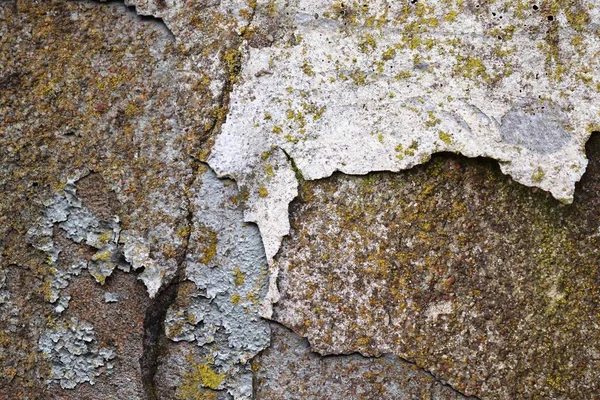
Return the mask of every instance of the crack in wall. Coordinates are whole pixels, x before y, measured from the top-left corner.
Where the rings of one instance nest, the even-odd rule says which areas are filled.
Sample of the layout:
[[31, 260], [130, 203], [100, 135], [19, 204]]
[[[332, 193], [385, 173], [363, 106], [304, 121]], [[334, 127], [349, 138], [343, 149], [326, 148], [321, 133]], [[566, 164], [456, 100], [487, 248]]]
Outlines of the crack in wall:
[[169, 284], [161, 289], [148, 308], [144, 320], [143, 354], [140, 358], [140, 365], [142, 372], [142, 380], [147, 400], [158, 400], [155, 378], [159, 363], [159, 359], [164, 342], [170, 340], [165, 334], [165, 320], [169, 309], [174, 303], [178, 296], [180, 284], [186, 279], [186, 257], [188, 253], [190, 238], [193, 232], [193, 221], [194, 217], [189, 190], [195, 184], [200, 172], [201, 163], [194, 158], [191, 165], [192, 175], [185, 191], [187, 208], [184, 243], [183, 247], [180, 251], [177, 270], [175, 276]]
[[[193, 230], [193, 222], [194, 216], [189, 191], [196, 182], [206, 157], [201, 154], [189, 154], [191, 161], [192, 178], [185, 191], [188, 210], [186, 218], [186, 225], [187, 233], [184, 239], [185, 243], [175, 277], [158, 295], [153, 301], [147, 312], [144, 322], [145, 335], [144, 340], [144, 353], [140, 359], [140, 364], [142, 368], [144, 384], [148, 400], [157, 400], [155, 377], [157, 371], [160, 353], [161, 341], [170, 340], [167, 336], [165, 330], [165, 319], [169, 309], [177, 299], [179, 284], [185, 280], [186, 262], [185, 258], [188, 253], [189, 243]], [[222, 58], [224, 74], [226, 79], [219, 96], [217, 109], [221, 111], [213, 118], [204, 135], [200, 140], [196, 149], [201, 149], [212, 140], [219, 132], [227, 117], [231, 93], [237, 77], [241, 71], [241, 56], [235, 45], [225, 49]], [[246, 26], [242, 28], [242, 32], [251, 25], [256, 10], [252, 7], [252, 13]], [[162, 19], [154, 17], [147, 17], [161, 22]], [[238, 37], [243, 40], [242, 33]]]
[[[146, 336], [142, 364], [145, 382], [152, 381], [157, 357], [150, 352], [151, 343], [160, 342], [161, 317], [175, 293], [183, 264], [172, 255], [182, 244], [178, 223], [185, 219], [185, 206], [177, 199], [184, 182], [177, 182], [188, 177], [186, 154], [179, 145], [188, 138], [181, 133], [194, 130], [209, 118], [190, 103], [209, 109], [215, 105], [216, 89], [221, 87], [220, 69], [215, 72], [218, 60], [209, 61], [170, 43], [154, 26], [170, 21], [179, 33], [186, 20], [173, 20], [181, 14], [165, 13], [165, 19], [131, 17], [146, 5], [138, 1], [138, 8], [124, 7], [122, 2], [52, 2], [20, 1], [15, 8], [20, 14], [4, 14], [11, 6], [2, 7], [2, 35], [7, 34], [9, 46], [14, 39], [15, 60], [26, 60], [24, 66], [8, 57], [9, 69], [39, 70], [40, 79], [29, 82], [23, 79], [12, 86], [29, 85], [27, 92], [36, 94], [16, 102], [21, 106], [32, 97], [41, 116], [35, 121], [48, 125], [41, 136], [36, 132], [31, 136], [44, 156], [54, 152], [68, 154], [66, 163], [41, 157], [19, 154], [20, 149], [28, 147], [29, 133], [19, 127], [19, 117], [27, 120], [17, 107], [11, 111], [12, 91], [3, 92], [1, 104], [6, 106], [5, 93], [9, 104], [8, 143], [8, 180], [14, 168], [25, 176], [35, 176], [33, 186], [43, 183], [52, 194], [63, 191], [62, 177], [77, 177], [89, 170], [99, 171], [129, 210], [124, 215], [125, 235], [118, 231], [112, 241], [128, 259], [123, 265], [138, 268], [144, 273], [155, 272], [146, 282], [151, 298], [162, 283], [162, 272], [166, 281], [159, 298], [148, 308], [143, 326]], [[221, 51], [221, 43], [204, 38], [196, 26], [193, 39], [181, 36], [215, 54]], [[232, 25], [230, 16], [222, 12], [224, 18], [205, 29], [218, 37]], [[11, 24], [28, 32], [44, 32], [34, 40], [22, 42], [18, 33], [11, 37]], [[96, 264], [112, 259], [115, 254], [107, 252], [94, 256]], [[50, 113], [48, 119], [42, 115], [57, 105], [70, 111]], [[50, 54], [38, 64], [39, 44]], [[18, 201], [30, 198], [18, 195], [22, 190], [20, 181], [15, 184]], [[56, 177], [56, 182], [37, 172], [47, 170]], [[68, 115], [65, 126], [53, 116]], [[56, 72], [55, 64], [64, 64], [64, 74]], [[7, 203], [11, 212], [20, 213], [21, 208], [12, 209], [10, 196]], [[94, 276], [100, 281], [107, 277], [104, 271]], [[190, 60], [181, 71], [174, 66]], [[30, 179], [23, 179], [23, 187], [32, 186]], [[85, 81], [85, 88], [76, 87], [80, 79]], [[54, 271], [50, 266], [47, 279], [51, 280]], [[176, 106], [185, 101], [185, 111]], [[35, 210], [30, 207], [23, 207], [29, 214]], [[220, 106], [224, 106], [226, 98], [221, 96]], [[23, 225], [26, 231], [35, 221]], [[210, 15], [220, 14], [222, 10], [216, 9]], [[187, 212], [188, 226], [193, 216]], [[197, 164], [192, 163], [192, 170], [197, 171]], [[6, 20], [10, 29], [4, 31]], [[214, 135], [215, 123], [209, 134]], [[134, 346], [141, 343], [136, 337]], [[60, 309], [67, 306], [61, 301]], [[184, 90], [192, 85], [194, 90]], [[201, 93], [196, 96], [198, 86]]]
[[[595, 351], [593, 342], [586, 341], [596, 325], [584, 310], [596, 309], [591, 300], [597, 291], [597, 248], [598, 139], [593, 135], [585, 148], [591, 163], [576, 189], [574, 205], [561, 205], [546, 193], [517, 184], [502, 174], [496, 162], [488, 158], [473, 159], [447, 154], [435, 157], [425, 165], [400, 174], [378, 173], [360, 177], [337, 173], [330, 179], [306, 183], [299, 199], [291, 208], [293, 231], [278, 258], [282, 299], [276, 307], [276, 318], [310, 338], [314, 348], [326, 354], [359, 350], [368, 354], [395, 353], [417, 362], [462, 391], [480, 396], [526, 396], [530, 393], [542, 393], [549, 398], [565, 392], [572, 398], [595, 389], [594, 382], [577, 374], [558, 387], [554, 380], [556, 362], [577, 362], [586, 375], [595, 374], [597, 364], [584, 354]], [[541, 352], [535, 338], [539, 328], [552, 332], [554, 346], [542, 356], [529, 356]], [[581, 332], [570, 332], [569, 326], [574, 323], [581, 327]], [[505, 384], [516, 375], [523, 377], [513, 384]]]
[[[185, 270], [187, 266], [185, 258], [188, 252], [194, 217], [190, 197], [186, 193], [187, 210], [185, 226], [189, 229], [184, 239], [182, 254], [178, 255], [176, 271], [170, 281], [162, 285], [156, 297], [146, 312], [144, 323], [144, 352], [140, 360], [140, 365], [144, 374], [143, 379], [149, 400], [156, 398], [155, 387], [155, 378], [158, 360], [160, 353], [161, 341], [166, 340], [165, 329], [165, 319], [170, 307], [178, 296], [179, 285], [184, 279]], [[225, 48], [221, 55], [225, 80], [218, 97], [218, 111], [200, 141], [200, 149], [220, 133], [230, 114], [231, 97], [244, 65], [243, 51], [242, 46], [248, 44], [244, 34], [253, 26], [258, 7], [254, 5], [246, 24], [240, 28], [237, 41], [232, 45]], [[290, 135], [289, 144], [273, 145], [266, 152], [283, 153], [283, 163], [275, 165], [287, 167], [295, 173], [297, 182], [302, 182], [302, 170], [306, 170], [306, 164], [300, 168], [295, 164], [304, 162], [293, 149], [291, 143], [296, 139]], [[168, 31], [171, 38], [175, 40], [175, 35], [161, 18], [138, 15], [135, 5], [128, 5], [126, 1], [99, 1], [99, 4], [126, 6], [129, 13], [135, 13], [140, 22], [158, 24]], [[184, 186], [187, 191], [196, 181], [201, 161], [205, 161], [207, 155], [189, 154], [194, 160], [191, 167], [191, 182]], [[526, 144], [525, 148], [546, 152], [552, 150], [552, 146], [542, 145], [536, 141]], [[271, 187], [259, 187], [257, 197], [277, 197]], [[272, 75], [274, 71], [262, 69], [256, 72], [255, 77]], [[518, 136], [515, 140], [513, 126], [506, 136], [512, 141], [519, 141]], [[416, 152], [415, 148], [409, 147], [402, 152], [402, 156], [412, 156], [408, 151]], [[320, 118], [324, 110], [311, 109], [311, 113]], [[561, 131], [557, 141], [564, 145], [564, 132]], [[303, 72], [307, 75], [314, 73], [308, 64]], [[300, 19], [312, 18], [312, 14], [299, 14]], [[543, 128], [545, 122], [540, 124], [534, 120], [527, 122]], [[265, 161], [277, 160], [273, 154], [266, 156]], [[439, 138], [443, 143], [451, 139], [440, 134]], [[265, 236], [269, 230], [262, 225], [262, 232]], [[243, 180], [233, 174], [230, 174], [235, 178], [242, 184]], [[433, 125], [439, 124], [434, 118], [429, 122]], [[165, 2], [158, 2], [159, 7], [166, 7]], [[354, 80], [359, 82], [364, 78], [357, 76]], [[544, 179], [543, 174], [538, 174], [540, 181]], [[249, 217], [250, 221], [256, 222], [257, 218]], [[98, 1], [91, 1], [90, 4], [97, 5]], [[339, 104], [340, 108], [348, 104]], [[269, 254], [269, 258], [277, 254]], [[256, 210], [250, 210], [256, 215]], [[440, 380], [430, 374], [432, 378]], [[199, 149], [194, 148], [192, 153]], [[522, 121], [517, 121], [518, 126]], [[276, 284], [276, 278], [272, 281]], [[298, 44], [302, 41], [298, 39]]]
[[[249, 50], [245, 57], [241, 83], [233, 90], [234, 102], [208, 161], [219, 175], [233, 178], [250, 191], [248, 220], [258, 224], [262, 232], [268, 259], [275, 257], [281, 240], [288, 232], [287, 209], [297, 184], [284, 175], [267, 179], [261, 169], [269, 167], [282, 171], [290, 166], [262, 156], [274, 148], [284, 148], [308, 181], [323, 178], [338, 170], [351, 175], [363, 175], [372, 171], [399, 171], [427, 161], [433, 154], [445, 151], [457, 152], [469, 157], [486, 156], [498, 160], [503, 171], [519, 182], [551, 192], [555, 198], [567, 203], [572, 200], [574, 184], [585, 170], [586, 160], [581, 148], [591, 124], [597, 121], [596, 110], [589, 102], [589, 86], [578, 84], [572, 98], [554, 100], [557, 90], [536, 80], [526, 84], [512, 75], [518, 73], [529, 82], [528, 69], [500, 71], [493, 79], [485, 64], [512, 63], [513, 53], [489, 52], [497, 38], [483, 21], [480, 11], [457, 5], [464, 18], [442, 18], [447, 10], [435, 1], [409, 6], [378, 4], [363, 9], [308, 0], [297, 0], [281, 6], [280, 13], [296, 15], [290, 27], [295, 39], [290, 44]], [[515, 49], [529, 49], [541, 59], [545, 57], [540, 38], [518, 34], [506, 44], [519, 44]], [[531, 22], [510, 7], [502, 11], [509, 21], [513, 17], [523, 31], [534, 19], [542, 30], [546, 22], [531, 16]], [[408, 42], [399, 30], [387, 31], [388, 27], [412, 29], [415, 24], [423, 28], [414, 34], [416, 43]], [[560, 28], [570, 34], [574, 28], [595, 30], [594, 24], [573, 27], [570, 20]], [[590, 43], [582, 59], [589, 59], [598, 43]], [[478, 32], [478, 43], [464, 32]], [[475, 71], [469, 71], [466, 59], [478, 66]], [[570, 74], [561, 78], [577, 82], [577, 77]], [[574, 50], [563, 42], [565, 54]], [[583, 108], [581, 112], [572, 112], [574, 106]], [[566, 124], [572, 132], [565, 136]], [[400, 21], [388, 17], [397, 14]], [[430, 13], [431, 19], [420, 20]], [[501, 88], [507, 95], [498, 95]]]
[[[192, 227], [193, 214], [189, 196], [186, 196], [188, 211], [186, 217], [187, 223], [185, 227], [187, 231], [183, 247], [177, 261], [177, 268], [174, 275], [166, 285], [161, 285], [156, 296], [147, 310], [144, 320], [143, 354], [140, 358], [140, 365], [142, 372], [142, 379], [148, 399], [156, 398], [154, 377], [156, 373], [158, 359], [160, 355], [161, 341], [166, 339], [164, 328], [164, 321], [167, 311], [178, 295], [179, 283], [184, 280], [185, 269], [186, 265], [185, 258], [187, 254]], [[226, 47], [222, 54], [222, 60], [225, 79], [225, 83], [219, 96], [217, 107], [220, 111], [213, 120], [205, 135], [200, 142], [200, 147], [212, 138], [226, 119], [229, 100], [229, 94], [232, 90], [236, 79], [241, 70], [241, 54], [238, 48], [240, 43], [236, 42], [233, 46]], [[173, 33], [162, 19], [157, 17], [140, 15], [135, 6], [128, 5], [126, 1], [85, 1], [84, 3], [94, 6], [105, 5], [124, 7], [127, 14], [132, 15], [141, 23], [151, 23], [168, 32], [169, 36], [174, 39]], [[201, 165], [195, 156], [191, 155], [193, 160], [191, 165], [192, 175], [191, 182], [185, 187], [186, 192], [195, 182]], [[251, 26], [254, 9], [252, 15], [246, 27]], [[147, 270], [149, 266], [142, 263], [143, 271]], [[129, 261], [133, 261], [137, 255], [133, 254]], [[146, 243], [140, 243], [143, 247]]]
[[[413, 365], [419, 370], [443, 386], [448, 388], [456, 394], [469, 400], [482, 400], [478, 397], [470, 394], [465, 394], [446, 381], [438, 377], [426, 368], [417, 364], [417, 363], [411, 360], [404, 358], [392, 353], [385, 353], [375, 356], [366, 355], [359, 352], [352, 352], [340, 354], [329, 354], [323, 355], [313, 350], [309, 340], [294, 331], [295, 334], [301, 337], [305, 340], [313, 353], [318, 354], [321, 359], [343, 359], [352, 356], [358, 356], [364, 359], [371, 359], [392, 358], [408, 364]], [[283, 327], [289, 329], [288, 327], [275, 321], [270, 321], [279, 324]]]
[[279, 398], [284, 396], [294, 398], [327, 398], [331, 399], [356, 398], [402, 399], [417, 398], [439, 398], [457, 400], [480, 400], [476, 397], [465, 395], [424, 369], [411, 362], [392, 354], [383, 354], [379, 356], [366, 356], [356, 352], [344, 354], [322, 355], [313, 351], [307, 338], [303, 337], [284, 325], [277, 322], [271, 322], [272, 338], [272, 345], [254, 358], [253, 365], [255, 388], [254, 398]]
[[168, 285], [160, 290], [146, 310], [143, 326], [144, 331], [143, 346], [143, 350], [140, 360], [140, 366], [142, 373], [142, 382], [147, 400], [157, 400], [155, 377], [157, 370], [163, 342], [166, 338], [164, 328], [164, 322], [169, 308], [174, 302], [177, 297], [179, 284], [183, 280], [184, 268], [182, 263], [178, 268], [176, 275]]
[[295, 331], [295, 330], [275, 320], [270, 320], [270, 324], [276, 324], [292, 332], [303, 340], [311, 350], [311, 352], [318, 355], [322, 359], [344, 359], [353, 356], [358, 356], [364, 359], [372, 359], [391, 358], [414, 366], [424, 373], [432, 378], [443, 386], [447, 387], [457, 394], [469, 400], [481, 400], [479, 397], [461, 392], [451, 384], [438, 377], [426, 368], [417, 364], [416, 362], [397, 355], [393, 353], [383, 353], [376, 355], [366, 355], [358, 351], [351, 352], [340, 354], [322, 354], [314, 350], [308, 338]]
[[[236, 398], [245, 399], [251, 395], [251, 375], [246, 361], [269, 344], [268, 325], [258, 317], [259, 300], [263, 298], [266, 291], [266, 264], [258, 230], [254, 225], [243, 223], [243, 214], [240, 208], [240, 193], [233, 181], [218, 179], [207, 166], [205, 172], [191, 191], [194, 208], [193, 234], [188, 252], [186, 271], [186, 278], [195, 285], [195, 290], [182, 293], [178, 303], [168, 313], [166, 323], [168, 337], [173, 341], [193, 343], [200, 348], [200, 355], [192, 363], [192, 368], [212, 369], [222, 377], [219, 385], [215, 384], [212, 389], [226, 390]], [[188, 375], [181, 386], [187, 390], [194, 386], [195, 378]]]

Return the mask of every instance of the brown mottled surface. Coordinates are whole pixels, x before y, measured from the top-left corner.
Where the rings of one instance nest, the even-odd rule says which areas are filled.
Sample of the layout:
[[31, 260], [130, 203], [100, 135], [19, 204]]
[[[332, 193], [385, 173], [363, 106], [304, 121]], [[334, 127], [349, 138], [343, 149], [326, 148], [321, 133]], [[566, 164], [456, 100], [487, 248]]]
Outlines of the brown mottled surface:
[[[57, 2], [18, 1], [5, 3], [0, 8], [0, 26], [5, 33], [0, 43], [2, 68], [0, 74], [5, 82], [0, 100], [0, 120], [3, 168], [1, 180], [6, 198], [2, 203], [2, 216], [7, 223], [23, 229], [20, 225], [35, 219], [43, 195], [60, 188], [67, 178], [85, 174], [89, 170], [98, 171], [128, 199], [130, 211], [137, 200], [141, 203], [150, 190], [151, 179], [158, 169], [156, 151], [164, 151], [165, 143], [151, 142], [152, 125], [157, 133], [172, 110], [165, 115], [155, 108], [159, 91], [164, 101], [173, 96], [172, 89], [159, 88], [160, 81], [168, 77], [168, 68], [175, 65], [176, 59], [174, 47], [169, 38], [152, 24], [138, 24], [133, 14], [119, 7], [80, 2]], [[140, 129], [141, 114], [152, 117], [147, 119], [146, 129]], [[156, 52], [151, 46], [163, 49]]]
[[[117, 357], [110, 362], [115, 366], [109, 373], [100, 375], [93, 386], [87, 384], [79, 385], [73, 390], [61, 390], [56, 384], [51, 388], [57, 399], [87, 400], [114, 399], [114, 400], [144, 398], [144, 393], [140, 367], [144, 329], [143, 323], [146, 309], [150, 302], [142, 283], [133, 275], [116, 270], [107, 280], [105, 286], [100, 286], [86, 270], [70, 283], [69, 287], [62, 292], [73, 297], [63, 315], [66, 320], [76, 317], [93, 325], [99, 346], [115, 348]], [[103, 296], [107, 291], [118, 296], [118, 303], [106, 303]]]
[[120, 204], [115, 194], [106, 183], [100, 174], [95, 173], [91, 173], [77, 181], [76, 185], [77, 195], [81, 200], [85, 206], [101, 220], [111, 220], [115, 215], [119, 215]]
[[52, 311], [52, 305], [46, 303], [41, 289], [43, 282], [39, 277], [40, 271], [46, 268], [44, 254], [27, 246], [13, 230], [1, 238], [2, 242], [9, 250], [3, 252], [0, 273], [6, 276], [5, 284], [0, 292], [0, 296], [7, 295], [6, 302], [0, 302], [0, 392], [2, 400], [23, 399], [43, 399], [44, 388], [43, 381], [39, 376], [45, 376], [49, 373], [50, 367], [37, 350], [36, 344], [40, 333], [45, 327], [47, 322], [46, 318]]
[[[172, 238], [165, 236], [165, 227], [175, 230], [186, 223], [186, 188], [194, 174], [193, 157], [204, 157], [213, 130], [225, 115], [226, 107], [220, 91], [229, 79], [228, 74], [234, 65], [227, 65], [223, 52], [240, 41], [226, 15], [217, 16], [217, 11], [203, 3], [189, 8], [188, 13], [171, 16], [170, 25], [178, 28], [197, 22], [193, 30], [194, 46], [188, 43], [191, 33], [181, 33], [178, 42], [159, 19], [141, 18], [122, 4], [105, 4], [89, 1], [51, 1], [20, 0], [0, 3], [0, 134], [0, 184], [3, 194], [0, 204], [0, 233], [12, 227], [23, 235], [39, 216], [48, 197], [60, 190], [68, 179], [79, 179], [92, 171], [112, 189], [124, 208], [122, 228], [145, 238], [154, 237], [153, 256], [169, 268], [169, 275], [173, 276], [175, 252]], [[210, 14], [213, 21], [211, 25], [199, 23]], [[201, 56], [202, 51], [212, 57]]]
[[590, 164], [571, 206], [563, 206], [545, 193], [516, 184], [501, 173], [495, 163], [485, 160], [473, 160], [441, 155], [426, 165], [400, 174], [379, 173], [360, 178], [338, 174], [331, 179], [304, 183], [300, 199], [291, 206], [292, 233], [286, 241], [276, 262], [281, 269], [279, 284], [282, 298], [275, 308], [275, 319], [309, 339], [314, 349], [324, 354], [359, 352], [366, 354], [395, 353], [427, 369], [462, 392], [486, 398], [510, 399], [521, 398], [587, 399], [600, 392], [599, 263], [598, 240], [600, 193], [600, 137], [594, 136], [588, 144]]
[[[143, 394], [139, 360], [142, 353], [143, 328], [144, 315], [150, 301], [144, 287], [135, 274], [129, 274], [116, 270], [103, 286], [99, 285], [86, 269], [70, 281], [69, 286], [61, 291], [61, 295], [71, 295], [68, 309], [60, 315], [53, 312], [54, 305], [46, 303], [44, 296], [44, 284], [35, 268], [36, 264], [41, 268], [45, 267], [46, 256], [25, 244], [12, 242], [17, 239], [17, 234], [7, 236], [5, 243], [10, 251], [3, 253], [10, 265], [2, 270], [6, 273], [6, 290], [9, 295], [8, 301], [0, 304], [0, 360], [2, 375], [0, 381], [0, 399], [46, 399], [141, 399]], [[93, 325], [98, 346], [116, 349], [117, 356], [111, 362], [114, 366], [109, 375], [103, 374], [97, 378], [94, 386], [87, 384], [79, 385], [73, 390], [63, 390], [57, 385], [45, 386], [44, 377], [48, 376], [49, 366], [36, 348], [40, 333], [52, 326], [55, 321], [68, 321], [73, 317]], [[75, 243], [68, 239], [62, 230], [55, 228], [54, 241], [61, 250], [56, 267], [67, 272], [69, 265], [88, 259], [95, 251], [88, 246]], [[116, 303], [106, 303], [104, 297], [106, 291], [115, 294], [120, 300]], [[24, 267], [9, 263], [12, 259], [25, 262]]]
[[416, 366], [394, 356], [385, 356], [378, 358], [365, 358], [358, 354], [322, 357], [311, 351], [309, 343], [285, 327], [272, 323], [272, 345], [253, 361], [253, 369], [256, 375], [255, 399], [260, 400], [282, 400], [286, 399], [321, 400], [363, 399], [368, 400], [406, 400], [410, 399], [455, 400], [466, 398], [444, 385]]
[[[95, 398], [141, 399], [140, 359], [144, 312], [149, 302], [136, 275], [116, 272], [103, 288], [84, 270], [62, 294], [71, 294], [70, 309], [60, 316], [53, 313], [54, 306], [45, 302], [44, 296], [54, 268], [65, 268], [67, 261], [89, 260], [95, 250], [55, 236], [57, 246], [62, 252], [57, 266], [52, 266], [44, 253], [27, 244], [27, 233], [42, 217], [47, 200], [59, 193], [68, 179], [77, 181], [77, 191], [85, 206], [103, 220], [119, 215], [122, 228], [151, 242], [151, 255], [173, 276], [185, 241], [179, 239], [179, 249], [171, 236], [187, 226], [186, 189], [195, 172], [193, 157], [203, 158], [210, 146], [207, 142], [227, 111], [222, 92], [236, 63], [227, 66], [223, 53], [240, 40], [229, 17], [204, 0], [168, 20], [179, 34], [178, 42], [159, 19], [139, 18], [134, 10], [116, 2], [37, 0], [0, 1], [0, 271], [7, 280], [1, 291], [10, 293], [0, 312], [0, 399]], [[84, 383], [72, 391], [62, 391], [55, 383], [46, 388], [49, 371], [36, 346], [41, 333], [55, 322], [73, 317], [93, 324], [98, 344], [116, 346], [113, 376], [100, 375], [95, 386]], [[120, 294], [120, 302], [113, 304], [104, 303], [103, 293], [107, 290]]]

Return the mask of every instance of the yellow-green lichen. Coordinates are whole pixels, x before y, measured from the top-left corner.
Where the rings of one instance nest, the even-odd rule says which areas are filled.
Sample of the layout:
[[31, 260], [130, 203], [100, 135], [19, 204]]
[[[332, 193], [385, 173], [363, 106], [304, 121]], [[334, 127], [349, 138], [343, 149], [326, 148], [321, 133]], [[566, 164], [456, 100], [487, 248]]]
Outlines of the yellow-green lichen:
[[367, 75], [360, 70], [356, 68], [350, 75], [351, 78], [355, 85], [361, 86], [365, 86], [367, 83]]
[[410, 71], [406, 70], [404, 71], [402, 71], [396, 74], [394, 77], [397, 80], [403, 80], [411, 77], [412, 75], [412, 73]]
[[222, 374], [215, 372], [211, 366], [206, 364], [201, 363], [191, 362], [189, 369], [184, 375], [182, 381], [177, 388], [176, 397], [180, 400], [211, 400], [217, 398], [217, 393], [213, 391], [218, 389], [225, 378], [227, 374]]
[[442, 140], [448, 146], [452, 144], [452, 135], [449, 133], [442, 131], [440, 131], [438, 135], [441, 141]]
[[481, 58], [466, 56], [457, 56], [457, 65], [455, 70], [455, 74], [473, 80], [478, 83], [484, 82], [485, 83], [490, 83], [492, 79], [487, 71], [487, 69], [483, 62]]
[[377, 44], [375, 40], [371, 34], [367, 32], [363, 38], [359, 43], [358, 46], [360, 51], [364, 53], [368, 53], [376, 48]]
[[404, 156], [403, 152], [403, 148], [402, 144], [398, 144], [395, 148], [396, 153], [396, 158], [399, 160], [403, 160]]
[[105, 251], [95, 253], [92, 257], [92, 260], [103, 261], [110, 261], [112, 255], [110, 251], [109, 250], [105, 250]]
[[271, 178], [275, 176], [275, 173], [272, 165], [271, 164], [267, 164], [266, 163], [265, 168], [267, 175], [267, 177]]
[[311, 77], [315, 75], [315, 73], [313, 70], [312, 66], [308, 61], [304, 61], [303, 65], [301, 66], [301, 70], [307, 75]]
[[241, 297], [240, 294], [236, 293], [237, 294], [232, 295], [230, 299], [233, 305], [239, 305], [241, 301]]
[[382, 54], [382, 59], [386, 61], [392, 60], [396, 55], [396, 50], [392, 47], [391, 46], [387, 48], [386, 49]]
[[531, 178], [533, 183], [539, 183], [544, 179], [545, 175], [545, 173], [544, 171], [541, 167], [537, 169], [536, 170], [532, 175]]
[[425, 126], [428, 127], [433, 127], [441, 123], [441, 120], [434, 115], [436, 114], [431, 111], [428, 112], [429, 119], [426, 121], [425, 122]]
[[202, 255], [200, 259], [200, 263], [207, 264], [213, 260], [217, 253], [218, 239], [218, 233], [210, 230], [207, 230], [207, 232], [203, 232], [203, 236], [201, 241], [203, 245], [202, 251]]
[[263, 186], [261, 186], [260, 188], [259, 186], [258, 192], [259, 196], [265, 198], [263, 197], [267, 197], [269, 194], [268, 190]]
[[236, 286], [240, 286], [244, 284], [246, 275], [237, 267], [234, 270], [234, 283]]

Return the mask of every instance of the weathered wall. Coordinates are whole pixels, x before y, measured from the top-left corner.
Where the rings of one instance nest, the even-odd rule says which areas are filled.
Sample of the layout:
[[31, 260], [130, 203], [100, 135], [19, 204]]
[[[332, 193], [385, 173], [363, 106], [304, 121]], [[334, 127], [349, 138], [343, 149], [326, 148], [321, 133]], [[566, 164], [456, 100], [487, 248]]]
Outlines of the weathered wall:
[[0, 399], [404, 399], [515, 398], [592, 399], [598, 391], [600, 351], [598, 269], [600, 138], [589, 135], [600, 126], [599, 101], [600, 10], [592, 0], [489, 1], [437, 0], [349, 2], [301, 0], [146, 0], [104, 1], [19, 0], [0, 3]]
[[441, 156], [404, 174], [374, 174], [364, 178], [338, 175], [330, 179], [305, 184], [298, 200], [291, 206], [292, 231], [276, 261], [280, 268], [279, 287], [283, 297], [275, 306], [274, 319], [307, 337], [314, 349], [323, 354], [357, 352], [369, 355], [392, 353], [414, 361], [463, 392], [487, 398], [526, 398], [536, 395], [546, 398], [584, 398], [599, 391], [597, 378], [599, 342], [597, 301], [598, 297], [598, 181], [600, 141], [597, 137], [588, 145], [590, 164], [572, 205], [562, 206], [544, 192], [534, 191], [514, 183], [491, 162]]

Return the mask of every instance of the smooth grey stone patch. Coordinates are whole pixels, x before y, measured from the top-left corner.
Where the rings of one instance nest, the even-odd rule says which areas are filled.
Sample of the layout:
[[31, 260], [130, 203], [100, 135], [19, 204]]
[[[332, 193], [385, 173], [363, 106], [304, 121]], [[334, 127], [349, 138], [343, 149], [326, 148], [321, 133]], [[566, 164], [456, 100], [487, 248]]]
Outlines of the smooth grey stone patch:
[[542, 154], [554, 153], [567, 145], [571, 141], [571, 136], [565, 128], [561, 118], [561, 111], [544, 109], [525, 109], [518, 107], [513, 107], [501, 120], [500, 132], [503, 141], [526, 149], [530, 151]]

